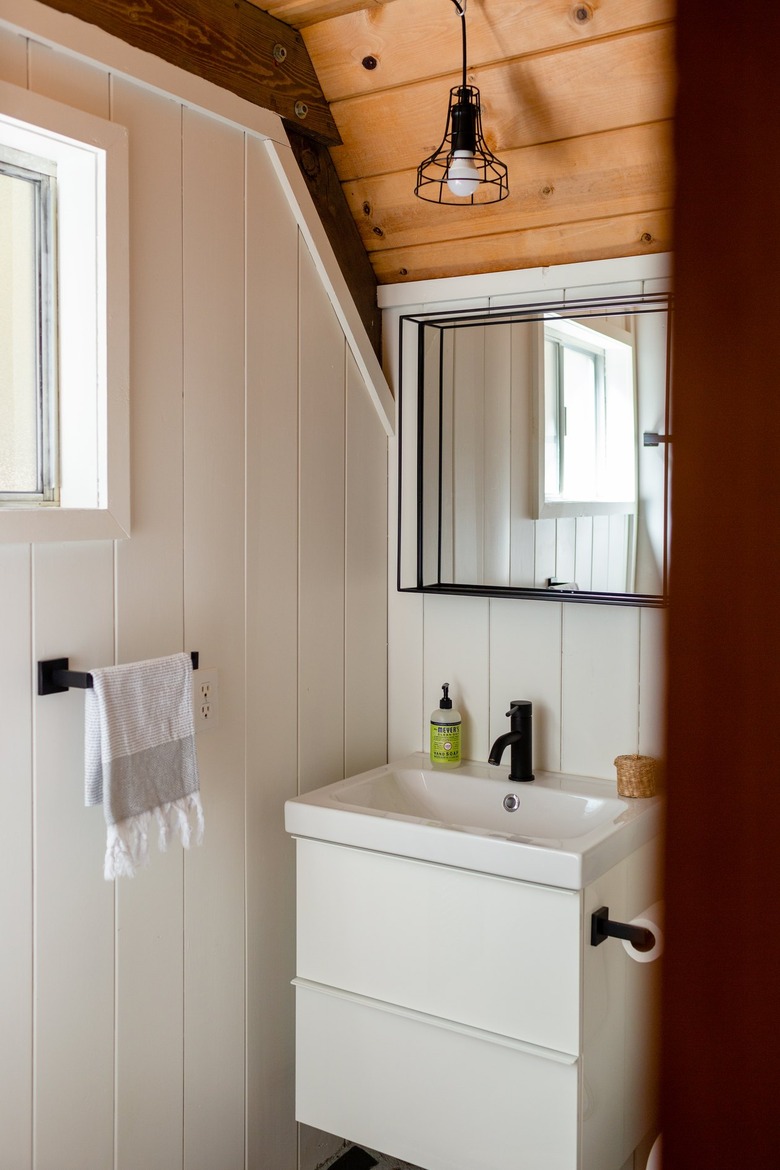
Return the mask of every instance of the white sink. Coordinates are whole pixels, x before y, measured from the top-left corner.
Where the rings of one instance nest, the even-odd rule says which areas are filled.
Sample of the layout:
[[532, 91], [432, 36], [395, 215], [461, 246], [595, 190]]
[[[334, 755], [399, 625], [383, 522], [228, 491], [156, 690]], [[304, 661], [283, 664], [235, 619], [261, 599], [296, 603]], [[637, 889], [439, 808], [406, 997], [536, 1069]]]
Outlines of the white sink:
[[[286, 802], [285, 826], [295, 836], [313, 838], [571, 889], [581, 889], [634, 850], [659, 834], [662, 823], [662, 798], [626, 799], [618, 797], [615, 782], [538, 771], [532, 783], [509, 782], [508, 768], [468, 762], [453, 770], [432, 769], [427, 754], [417, 753], [399, 761], [335, 783]], [[503, 806], [506, 795], [519, 797], [519, 808], [510, 812]]]

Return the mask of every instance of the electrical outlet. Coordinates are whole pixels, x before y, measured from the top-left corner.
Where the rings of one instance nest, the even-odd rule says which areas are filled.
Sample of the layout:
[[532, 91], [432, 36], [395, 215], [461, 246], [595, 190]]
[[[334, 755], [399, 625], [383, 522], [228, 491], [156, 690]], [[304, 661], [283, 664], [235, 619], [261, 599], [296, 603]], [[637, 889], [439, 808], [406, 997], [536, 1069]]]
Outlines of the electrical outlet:
[[193, 707], [196, 732], [217, 725], [219, 712], [219, 698], [218, 671], [199, 669], [193, 672]]

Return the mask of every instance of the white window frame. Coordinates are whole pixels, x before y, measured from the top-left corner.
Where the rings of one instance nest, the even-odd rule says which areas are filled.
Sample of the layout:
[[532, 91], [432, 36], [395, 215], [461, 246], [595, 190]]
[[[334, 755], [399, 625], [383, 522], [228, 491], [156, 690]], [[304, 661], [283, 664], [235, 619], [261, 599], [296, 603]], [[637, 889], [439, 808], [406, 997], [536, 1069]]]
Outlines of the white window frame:
[[38, 141], [37, 153], [56, 159], [58, 172], [58, 269], [59, 355], [60, 502], [58, 507], [17, 504], [0, 507], [0, 542], [16, 542], [119, 538], [130, 535], [129, 394], [128, 136], [125, 128], [12, 85], [0, 81], [0, 137], [12, 147], [28, 151], [32, 141]]
[[56, 210], [56, 164], [53, 160], [36, 156], [10, 147], [0, 140], [0, 174], [28, 185], [34, 204], [32, 229], [38, 248], [33, 279], [35, 287], [34, 315], [35, 355], [34, 385], [30, 388], [35, 398], [37, 484], [26, 489], [12, 490], [0, 485], [0, 506], [59, 504], [58, 414], [56, 365], [57, 347], [56, 245], [55, 240]]
[[633, 380], [633, 441], [632, 450], [636, 450], [636, 359], [633, 333], [612, 323], [601, 320], [560, 322], [552, 316], [548, 323], [540, 322], [535, 332], [536, 426], [535, 457], [536, 518], [543, 519], [603, 515], [635, 514], [637, 506], [636, 481], [636, 462], [633, 475], [633, 493], [625, 499], [599, 499], [585, 500], [548, 497], [546, 493], [548, 449], [546, 430], [546, 339], [548, 332], [576, 348], [581, 347], [599, 353], [608, 348], [611, 341], [630, 348]]

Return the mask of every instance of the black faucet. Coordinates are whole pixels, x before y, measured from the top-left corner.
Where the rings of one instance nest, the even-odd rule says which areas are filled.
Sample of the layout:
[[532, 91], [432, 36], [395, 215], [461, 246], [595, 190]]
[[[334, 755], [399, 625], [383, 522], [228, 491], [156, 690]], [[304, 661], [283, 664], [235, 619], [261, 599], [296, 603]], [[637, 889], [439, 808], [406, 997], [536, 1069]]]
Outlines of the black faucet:
[[534, 780], [532, 756], [532, 702], [525, 700], [512, 700], [507, 715], [510, 719], [510, 731], [498, 737], [491, 748], [488, 760], [489, 764], [498, 765], [506, 747], [511, 744], [511, 763], [509, 780], [525, 782]]

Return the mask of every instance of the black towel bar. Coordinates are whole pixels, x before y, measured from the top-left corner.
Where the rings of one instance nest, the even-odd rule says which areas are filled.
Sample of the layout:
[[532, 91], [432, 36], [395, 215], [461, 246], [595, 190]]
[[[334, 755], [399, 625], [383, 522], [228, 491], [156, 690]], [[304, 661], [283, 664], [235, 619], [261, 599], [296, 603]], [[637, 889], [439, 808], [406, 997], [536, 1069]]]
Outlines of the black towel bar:
[[[65, 658], [38, 661], [38, 695], [46, 695], [65, 692], [71, 688], [84, 689], [89, 689], [93, 687], [93, 679], [90, 673], [69, 670], [69, 659]], [[193, 651], [190, 655], [194, 671], [199, 667], [199, 651]]]

